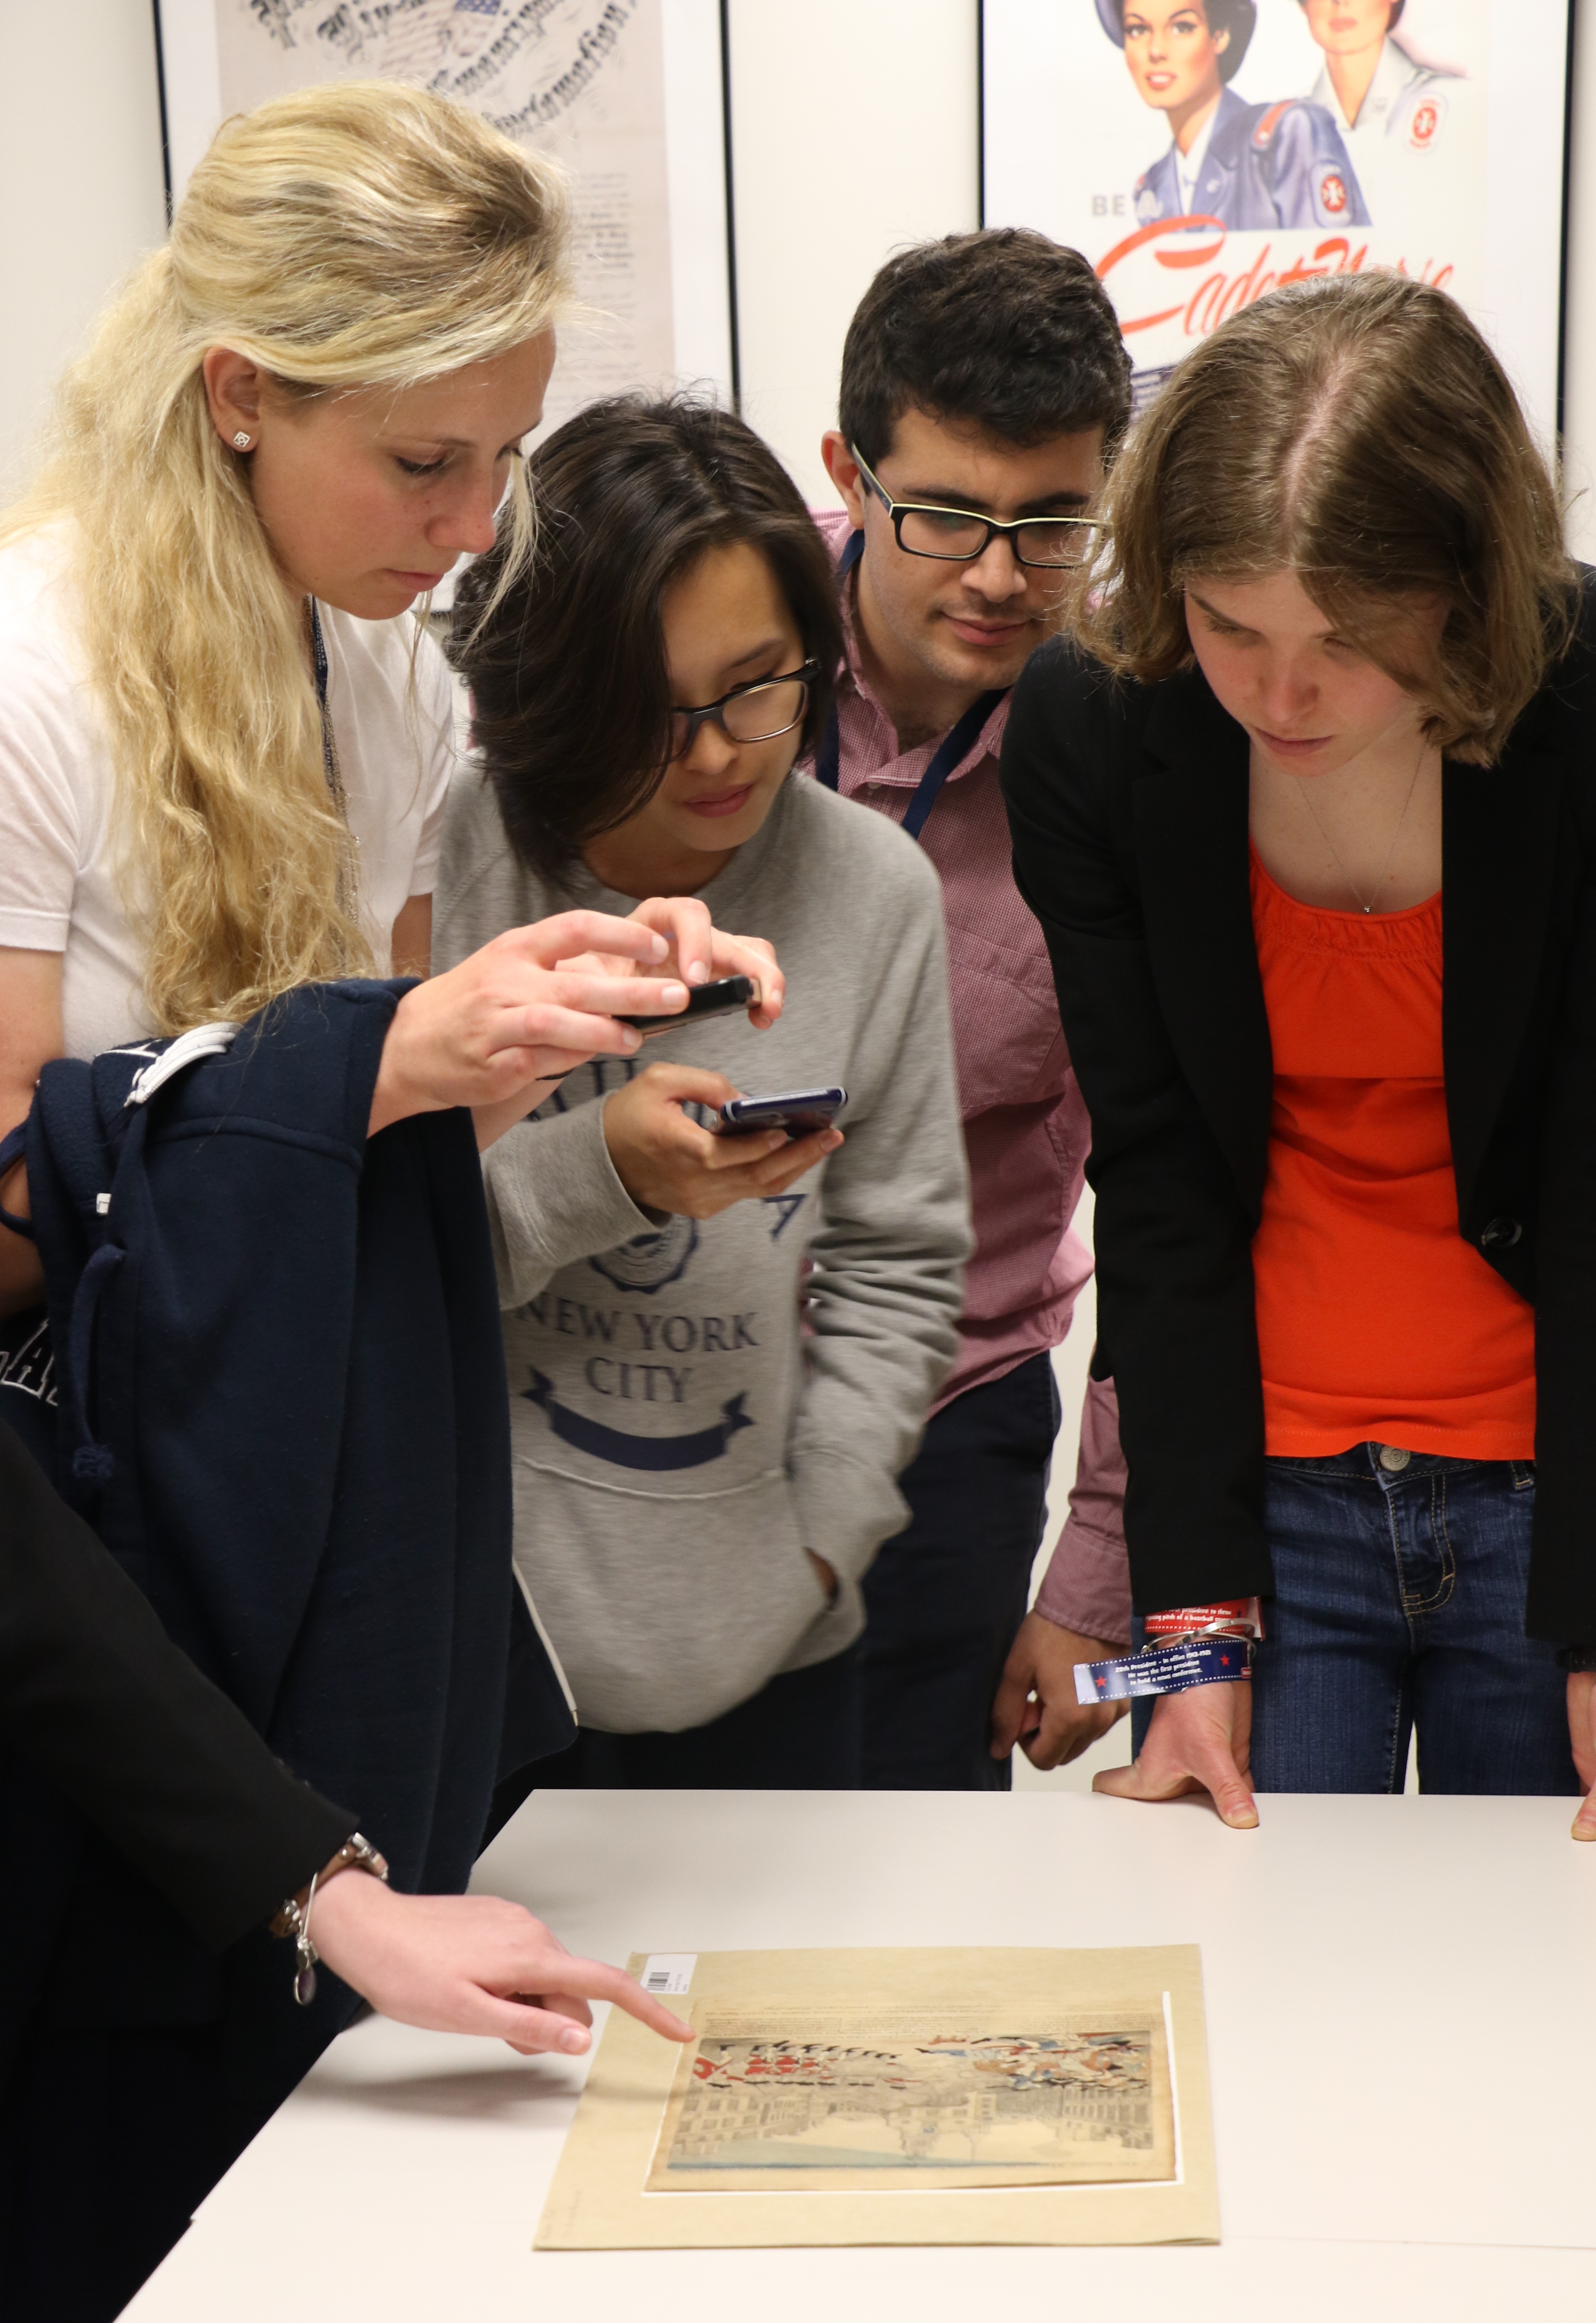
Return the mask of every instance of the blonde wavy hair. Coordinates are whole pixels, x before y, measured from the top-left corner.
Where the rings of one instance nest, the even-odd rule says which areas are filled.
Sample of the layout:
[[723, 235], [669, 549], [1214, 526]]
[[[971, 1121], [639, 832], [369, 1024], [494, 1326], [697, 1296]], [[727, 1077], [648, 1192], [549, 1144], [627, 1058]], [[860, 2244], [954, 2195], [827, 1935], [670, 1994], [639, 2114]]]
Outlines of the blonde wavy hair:
[[[1191, 664], [1183, 591], [1198, 577], [1237, 581], [1289, 569], [1353, 647], [1425, 702], [1429, 737], [1454, 759], [1489, 766], [1571, 637], [1577, 572], [1564, 550], [1560, 498], [1502, 366], [1462, 308], [1444, 291], [1391, 272], [1309, 279], [1273, 292], [1229, 319], [1183, 362], [1133, 432], [1104, 493], [1108, 547], [1078, 584], [1069, 624], [1083, 645], [1117, 674], [1151, 684]], [[1434, 653], [1416, 656], [1410, 602], [1427, 595], [1445, 604], [1445, 626]]]
[[[0, 524], [0, 540], [60, 525], [74, 608], [115, 769], [128, 895], [147, 941], [145, 1005], [161, 1032], [249, 1014], [302, 982], [371, 970], [371, 951], [358, 920], [346, 832], [329, 796], [301, 603], [281, 580], [252, 495], [246, 462], [221, 440], [208, 413], [201, 363], [216, 344], [240, 352], [296, 397], [376, 385], [401, 390], [495, 356], [548, 329], [568, 300], [568, 192], [557, 167], [519, 149], [463, 106], [392, 82], [351, 82], [289, 95], [225, 124], [193, 175], [165, 246], [142, 265], [102, 319], [89, 351], [63, 381], [37, 480]], [[535, 521], [520, 462], [501, 524], [509, 583], [532, 555]]]

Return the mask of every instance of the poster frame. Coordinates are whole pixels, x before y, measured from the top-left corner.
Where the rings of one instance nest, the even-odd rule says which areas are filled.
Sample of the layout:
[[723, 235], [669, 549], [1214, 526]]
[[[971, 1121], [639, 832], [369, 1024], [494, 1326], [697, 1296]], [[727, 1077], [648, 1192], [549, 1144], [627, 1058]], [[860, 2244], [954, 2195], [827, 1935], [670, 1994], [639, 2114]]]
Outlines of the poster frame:
[[[1555, 258], [1552, 267], [1541, 257], [1542, 272], [1555, 280], [1540, 321], [1541, 344], [1533, 349], [1516, 334], [1505, 335], [1499, 349], [1525, 396], [1531, 418], [1544, 439], [1561, 441], [1564, 428], [1570, 286], [1568, 279], [1569, 225], [1573, 135], [1574, 51], [1580, 0], [1542, 0], [1542, 5], [1561, 10], [1561, 104], [1558, 135]], [[1015, 222], [1007, 205], [993, 197], [991, 157], [1001, 146], [1000, 126], [992, 121], [994, 83], [1001, 78], [991, 68], [1007, 0], [977, 0], [978, 137], [978, 213], [982, 225]], [[1499, 39], [1504, 0], [1491, 0], [1493, 41]], [[1500, 282], [1509, 279], [1500, 252], [1491, 271]], [[1502, 152], [1487, 148], [1491, 158], [1500, 163]]]

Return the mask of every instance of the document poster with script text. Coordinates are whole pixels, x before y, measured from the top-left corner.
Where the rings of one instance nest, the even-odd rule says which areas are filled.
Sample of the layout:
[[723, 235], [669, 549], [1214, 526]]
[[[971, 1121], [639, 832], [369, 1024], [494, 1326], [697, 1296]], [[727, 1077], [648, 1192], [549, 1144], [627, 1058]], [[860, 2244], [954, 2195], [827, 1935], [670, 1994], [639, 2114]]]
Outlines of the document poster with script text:
[[1111, 293], [1133, 360], [1137, 409], [1144, 408], [1182, 355], [1230, 316], [1278, 285], [1324, 273], [1385, 266], [1445, 288], [1467, 308], [1502, 357], [1538, 430], [1548, 441], [1555, 426], [1568, 21], [1566, 0], [984, 0], [985, 223], [1032, 225], [1087, 255]]
[[634, 387], [659, 392], [683, 379], [725, 384], [730, 367], [719, 22], [713, 0], [160, 0], [173, 196], [222, 119], [290, 90], [330, 80], [392, 78], [463, 102], [518, 142], [552, 156], [571, 171], [575, 200], [574, 278], [583, 319], [561, 333], [559, 359], [546, 407], [546, 425], [554, 427], [598, 395]]

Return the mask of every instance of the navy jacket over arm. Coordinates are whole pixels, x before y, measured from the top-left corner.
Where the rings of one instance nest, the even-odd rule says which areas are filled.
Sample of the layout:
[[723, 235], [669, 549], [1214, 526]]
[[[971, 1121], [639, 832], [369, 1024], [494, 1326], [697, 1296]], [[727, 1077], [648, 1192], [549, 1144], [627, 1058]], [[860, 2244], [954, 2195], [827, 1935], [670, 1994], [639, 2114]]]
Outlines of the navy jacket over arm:
[[[64, 1417], [58, 1478], [197, 1665], [233, 1698], [287, 1767], [357, 1814], [404, 1889], [459, 1890], [467, 1882], [500, 1765], [511, 1637], [526, 1686], [517, 1709], [515, 1763], [564, 1746], [574, 1731], [555, 1674], [534, 1639], [512, 1574], [508, 1427], [496, 1288], [469, 1116], [427, 1114], [365, 1136], [381, 1046], [403, 984], [350, 983], [302, 989], [251, 1020], [230, 1047], [178, 1072], [142, 1106], [125, 1100], [159, 1046], [46, 1066], [29, 1126], [29, 1185], [46, 1277]], [[50, 1846], [19, 1766], [7, 1792], [41, 1873], [28, 1973], [10, 1991], [60, 2026], [227, 2024], [230, 2119], [247, 2136], [349, 2014], [351, 1996], [328, 1975], [310, 2011], [292, 2006], [289, 1947], [257, 1933], [217, 1964], [133, 1871], [60, 1807]]]

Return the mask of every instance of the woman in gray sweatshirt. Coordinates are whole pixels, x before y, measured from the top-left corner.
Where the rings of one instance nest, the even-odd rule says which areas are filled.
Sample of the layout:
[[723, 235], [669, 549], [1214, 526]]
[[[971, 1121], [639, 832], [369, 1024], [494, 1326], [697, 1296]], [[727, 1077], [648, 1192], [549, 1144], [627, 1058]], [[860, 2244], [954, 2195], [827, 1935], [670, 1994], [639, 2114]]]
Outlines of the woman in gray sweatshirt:
[[[536, 568], [499, 598], [494, 558], [478, 563], [459, 594], [453, 658], [472, 689], [474, 751], [454, 784], [439, 879], [435, 958], [445, 968], [505, 929], [577, 904], [619, 912], [649, 895], [711, 893], [715, 922], [767, 939], [785, 969], [784, 1001], [664, 1030], [637, 1060], [594, 1059], [484, 1157], [513, 1416], [517, 1566], [571, 1684], [582, 1735], [539, 1783], [848, 1787], [858, 1783], [857, 1644], [864, 1571], [907, 1512], [895, 1484], [952, 1356], [969, 1233], [937, 879], [921, 851], [893, 825], [790, 771], [821, 724], [841, 647], [828, 556], [775, 456], [738, 419], [686, 401], [597, 404], [551, 436], [532, 460], [542, 538]], [[842, 1085], [848, 1096], [837, 1128], [796, 1138], [719, 1134], [717, 1108], [729, 1097]]]

